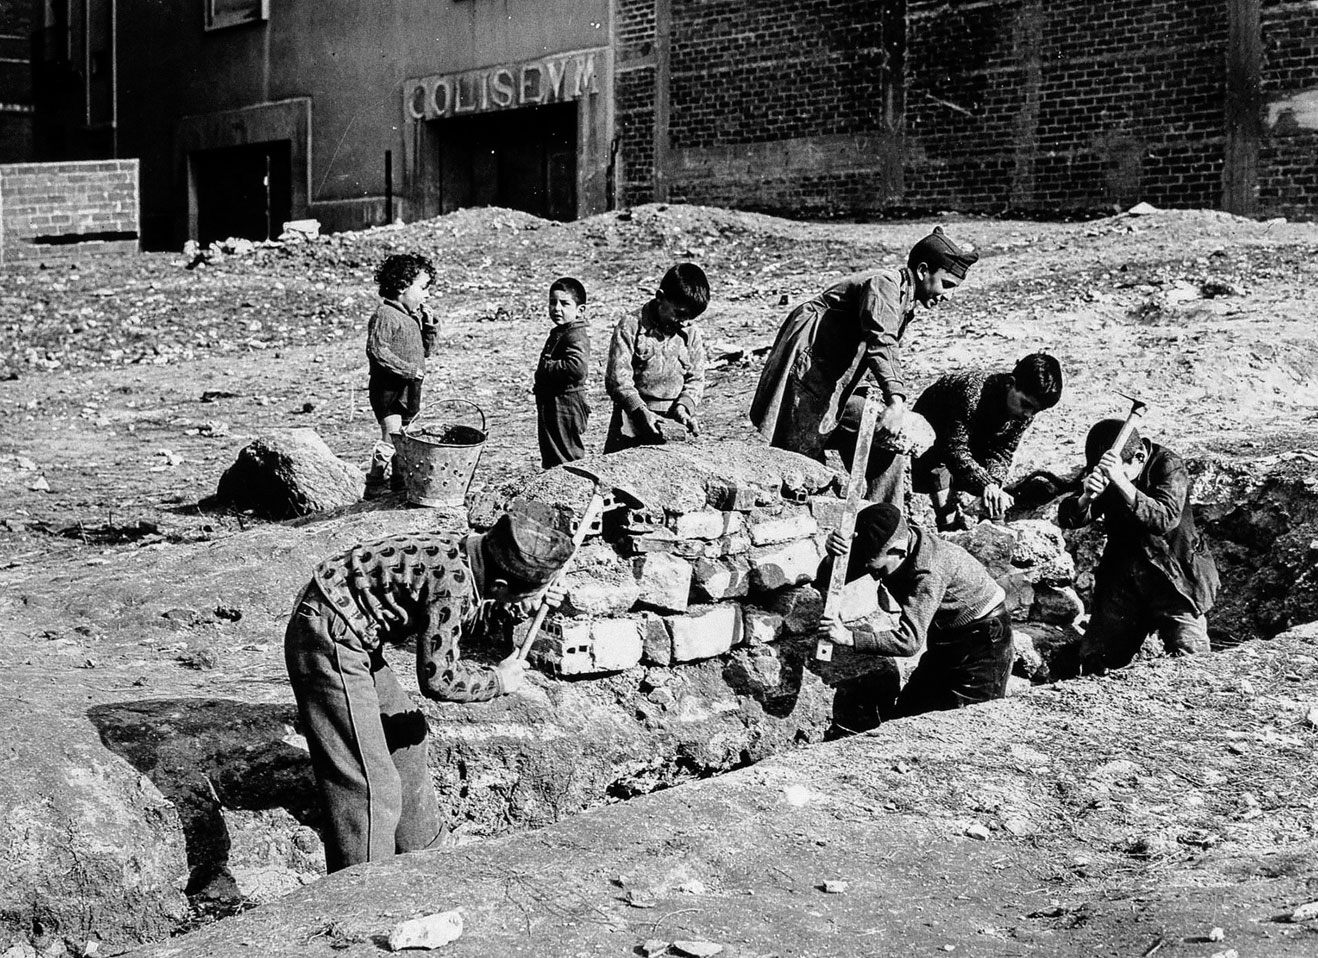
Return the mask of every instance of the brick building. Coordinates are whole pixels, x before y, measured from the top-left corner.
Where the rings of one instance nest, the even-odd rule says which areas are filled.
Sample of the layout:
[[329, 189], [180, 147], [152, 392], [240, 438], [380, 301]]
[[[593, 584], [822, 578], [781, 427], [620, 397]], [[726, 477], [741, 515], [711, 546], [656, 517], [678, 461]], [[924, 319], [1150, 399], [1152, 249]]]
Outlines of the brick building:
[[283, 219], [312, 216], [332, 230], [432, 215], [466, 205], [500, 204], [563, 219], [650, 200], [699, 202], [804, 215], [866, 215], [935, 209], [1051, 213], [1119, 208], [1136, 202], [1310, 218], [1318, 211], [1318, 6], [1307, 0], [660, 0], [383, 0], [367, 5], [338, 0], [196, 0], [181, 14], [157, 0], [39, 0], [47, 51], [38, 64], [38, 147], [48, 158], [138, 157], [141, 162], [144, 240], [150, 245], [277, 232]]

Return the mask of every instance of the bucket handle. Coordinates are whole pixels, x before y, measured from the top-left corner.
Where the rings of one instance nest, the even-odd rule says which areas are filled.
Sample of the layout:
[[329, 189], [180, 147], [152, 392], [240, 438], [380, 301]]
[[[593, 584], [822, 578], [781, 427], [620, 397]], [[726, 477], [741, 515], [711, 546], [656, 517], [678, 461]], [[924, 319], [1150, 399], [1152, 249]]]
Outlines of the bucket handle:
[[447, 397], [435, 401], [435, 405], [446, 403], [460, 404], [472, 407], [480, 417], [481, 423], [480, 432], [488, 437], [488, 431], [485, 414], [481, 408], [475, 403], [468, 400], [457, 397]]

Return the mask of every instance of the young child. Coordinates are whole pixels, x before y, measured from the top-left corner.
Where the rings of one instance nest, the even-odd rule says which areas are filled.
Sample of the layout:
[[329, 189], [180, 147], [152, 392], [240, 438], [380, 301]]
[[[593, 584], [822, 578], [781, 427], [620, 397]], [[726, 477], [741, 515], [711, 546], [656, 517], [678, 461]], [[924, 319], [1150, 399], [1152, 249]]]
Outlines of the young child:
[[607, 453], [646, 444], [661, 444], [667, 441], [674, 422], [693, 436], [699, 435], [695, 411], [703, 392], [705, 353], [701, 331], [695, 321], [706, 309], [710, 296], [708, 281], [702, 269], [694, 263], [679, 263], [666, 272], [654, 297], [637, 313], [622, 317], [613, 331], [606, 370], [606, 389], [614, 405], [603, 451]]
[[912, 407], [929, 421], [936, 435], [935, 445], [912, 463], [912, 490], [928, 494], [932, 501], [939, 531], [950, 531], [966, 525], [954, 493], [967, 492], [981, 497], [985, 516], [991, 519], [1002, 518], [1015, 501], [1003, 487], [1017, 447], [1036, 414], [1057, 405], [1063, 392], [1063, 376], [1056, 357], [1037, 352], [1018, 360], [1012, 372], [969, 371], [942, 376], [923, 391]]
[[1082, 668], [1091, 673], [1124, 666], [1134, 658], [1148, 635], [1156, 631], [1170, 655], [1210, 651], [1206, 615], [1213, 603], [1219, 582], [1216, 566], [1197, 531], [1189, 502], [1192, 482], [1183, 462], [1175, 453], [1132, 432], [1122, 449], [1112, 451], [1122, 423], [1110, 418], [1094, 425], [1085, 440], [1087, 472], [1079, 492], [1060, 502], [1058, 520], [1062, 528], [1077, 528], [1102, 517], [1107, 540], [1096, 571], [1090, 619], [1081, 647]]
[[426, 307], [425, 300], [436, 276], [435, 267], [429, 259], [418, 254], [398, 254], [387, 257], [377, 268], [374, 275], [382, 301], [369, 321], [366, 348], [369, 366], [369, 396], [372, 409], [381, 427], [381, 438], [374, 448], [366, 482], [367, 498], [384, 494], [392, 473], [392, 488], [402, 489], [402, 476], [391, 468], [397, 434], [419, 414], [426, 359], [430, 354], [440, 326]]
[[548, 312], [553, 326], [545, 342], [535, 374], [534, 389], [537, 407], [537, 428], [542, 467], [546, 469], [585, 457], [583, 436], [590, 414], [585, 392], [590, 362], [590, 335], [585, 316], [586, 292], [582, 283], [572, 277], [561, 277], [549, 287]]

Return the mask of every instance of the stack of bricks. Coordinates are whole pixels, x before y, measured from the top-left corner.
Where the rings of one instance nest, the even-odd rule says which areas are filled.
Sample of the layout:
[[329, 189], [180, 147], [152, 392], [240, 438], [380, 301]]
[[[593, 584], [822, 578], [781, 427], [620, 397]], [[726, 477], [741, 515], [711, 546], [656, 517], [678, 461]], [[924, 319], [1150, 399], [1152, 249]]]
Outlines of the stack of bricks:
[[7, 164], [0, 166], [0, 263], [63, 259], [94, 253], [131, 253], [139, 251], [139, 179], [138, 160], [118, 160]]
[[[531, 662], [564, 677], [624, 670], [641, 663], [668, 666], [720, 656], [739, 646], [765, 645], [813, 630], [823, 603], [812, 585], [822, 558], [824, 539], [841, 514], [840, 482], [835, 472], [797, 454], [748, 444], [720, 444], [722, 468], [692, 448], [641, 449], [588, 461], [587, 466], [612, 475], [625, 502], [627, 486], [645, 485], [641, 498], [608, 512], [598, 535], [588, 538], [566, 574], [567, 596], [532, 648]], [[580, 499], [590, 491], [590, 481], [557, 468], [546, 473], [521, 495], [581, 513]]]

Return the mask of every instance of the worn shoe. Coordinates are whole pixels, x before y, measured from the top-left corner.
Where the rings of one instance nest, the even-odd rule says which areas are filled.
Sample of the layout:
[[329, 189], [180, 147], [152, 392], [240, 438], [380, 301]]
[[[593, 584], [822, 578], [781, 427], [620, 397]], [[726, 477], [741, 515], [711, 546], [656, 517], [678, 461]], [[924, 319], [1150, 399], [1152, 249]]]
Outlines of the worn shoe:
[[372, 499], [386, 495], [390, 490], [392, 470], [392, 461], [395, 453], [394, 446], [379, 440], [373, 448], [369, 467], [366, 475], [365, 498]]

